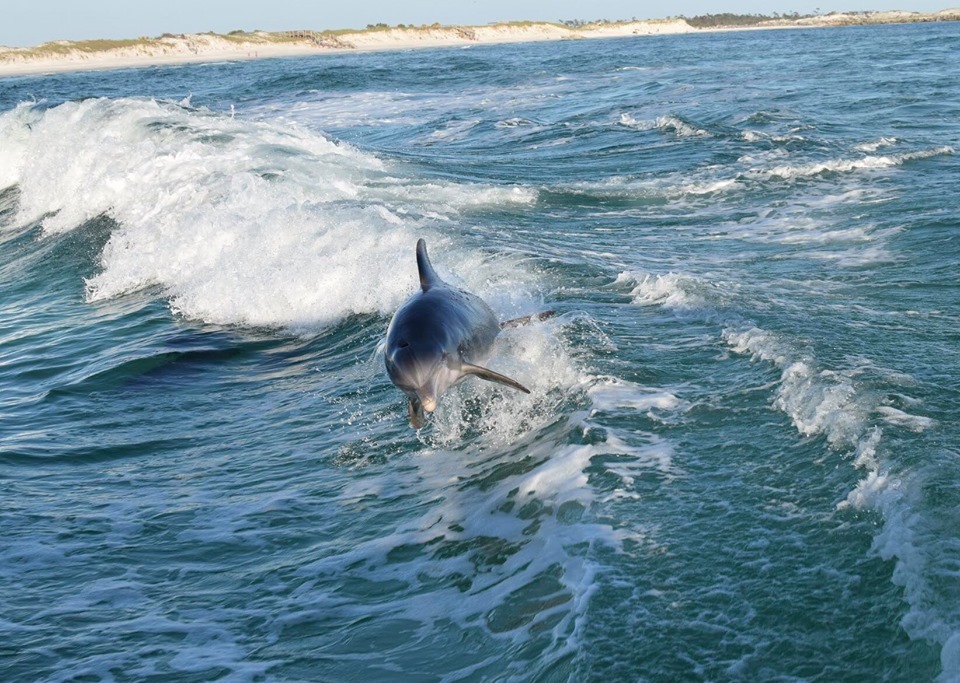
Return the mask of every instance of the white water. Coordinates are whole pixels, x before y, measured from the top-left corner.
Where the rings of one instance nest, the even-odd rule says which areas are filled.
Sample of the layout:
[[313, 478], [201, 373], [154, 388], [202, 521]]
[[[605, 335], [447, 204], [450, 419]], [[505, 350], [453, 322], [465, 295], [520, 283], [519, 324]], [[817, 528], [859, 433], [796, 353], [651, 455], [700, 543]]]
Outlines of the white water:
[[[278, 327], [302, 334], [316, 333], [355, 314], [389, 315], [416, 287], [413, 244], [424, 235], [440, 275], [485, 297], [505, 319], [541, 308], [540, 279], [508, 258], [494, 260], [464, 245], [457, 226], [474, 208], [528, 206], [537, 194], [519, 187], [425, 181], [412, 172], [305, 129], [239, 120], [176, 104], [144, 100], [89, 100], [48, 109], [25, 105], [0, 117], [2, 181], [20, 187], [17, 227], [39, 223], [47, 237], [74, 229], [104, 215], [117, 223], [100, 257], [100, 271], [87, 280], [87, 296], [92, 303], [157, 286], [176, 315], [225, 325]], [[370, 608], [311, 587], [348, 564], [372, 585], [390, 583], [407, 586], [377, 612], [429, 628], [445, 621], [523, 646], [531, 631], [550, 635], [546, 658], [575, 653], [598, 567], [592, 556], [599, 545], [619, 548], [625, 539], [644, 541], [644, 531], [613, 527], [592, 517], [596, 499], [585, 473], [595, 455], [618, 455], [621, 482], [606, 498], [629, 497], [634, 477], [647, 468], [672, 475], [671, 444], [652, 435], [597, 428], [591, 417], [598, 411], [627, 408], [655, 417], [686, 407], [671, 393], [590, 373], [572, 351], [565, 330], [583, 321], [576, 315], [505, 331], [492, 367], [517, 378], [533, 391], [526, 397], [488, 383], [468, 382], [445, 395], [415, 464], [372, 479], [360, 478], [337, 501], [345, 511], [367, 499], [412, 496], [424, 500], [421, 513], [405, 517], [373, 539], [344, 549], [336, 538], [313, 549], [320, 560], [297, 569], [307, 583], [273, 626], [278, 632], [316, 610], [358, 619]], [[191, 642], [170, 664], [177, 671], [201, 670], [212, 655], [238, 675], [257, 675], [270, 664], [245, 667], [246, 648], [217, 623], [223, 615], [184, 633]], [[182, 540], [215, 543], [236, 538], [250, 515], [295, 504], [302, 494], [294, 490], [260, 505], [218, 506], [216, 519], [196, 519]], [[549, 428], [578, 433], [591, 443], [559, 446], [552, 440], [531, 439]], [[138, 627], [149, 631], [171, 628], [154, 604]], [[73, 674], [103, 672], [127, 660], [95, 658]], [[135, 596], [144, 586], [133, 580], [96, 588]], [[341, 450], [345, 463], [362, 444], [362, 438]], [[376, 357], [362, 372], [383, 374]], [[96, 600], [99, 593], [88, 587], [82, 600]], [[515, 472], [518, 450], [528, 464]], [[410, 549], [410, 559], [396, 559], [402, 548]], [[466, 588], [455, 577], [473, 577]], [[476, 485], [486, 472], [490, 485]], [[544, 581], [555, 587], [544, 596]]]
[[[931, 589], [931, 584], [951, 573], [942, 566], [930, 566], [930, 552], [940, 553], [938, 536], [917, 506], [917, 483], [908, 474], [893, 472], [884, 443], [884, 424], [920, 433], [937, 425], [933, 419], [885, 404], [883, 398], [861, 387], [857, 378], [862, 370], [878, 370], [866, 359], [864, 367], [841, 371], [822, 367], [816, 357], [775, 332], [753, 326], [736, 311], [749, 304], [744, 300], [715, 294], [721, 289], [699, 277], [673, 273], [659, 274], [623, 272], [616, 281], [632, 286], [631, 296], [635, 305], [657, 305], [684, 315], [693, 315], [721, 326], [720, 338], [733, 352], [776, 367], [781, 373], [773, 394], [772, 406], [788, 416], [799, 434], [809, 437], [823, 436], [829, 449], [839, 452], [863, 475], [854, 489], [836, 505], [840, 509], [878, 512], [883, 521], [871, 547], [880, 558], [897, 563], [892, 582], [902, 587], [909, 609], [900, 622], [911, 638], [924, 638], [941, 645], [942, 682], [958, 680], [958, 625], [954, 615], [944, 614]], [[906, 389], [915, 384], [914, 378], [893, 371], [883, 373], [887, 381]], [[923, 411], [920, 401], [904, 400], [917, 411]]]
[[103, 214], [119, 223], [102, 255], [102, 271], [87, 282], [90, 300], [100, 300], [160, 285], [177, 313], [208, 322], [313, 330], [358, 313], [390, 313], [413, 289], [414, 279], [398, 276], [410, 270], [412, 247], [424, 235], [439, 254], [456, 260], [471, 259], [446, 237], [450, 221], [478, 207], [530, 204], [536, 194], [514, 187], [427, 182], [414, 178], [372, 156], [304, 129], [243, 121], [150, 100], [89, 100], [44, 111], [25, 106], [0, 117], [5, 136], [0, 159], [5, 183], [20, 185], [19, 225], [41, 221], [47, 234], [70, 230]]

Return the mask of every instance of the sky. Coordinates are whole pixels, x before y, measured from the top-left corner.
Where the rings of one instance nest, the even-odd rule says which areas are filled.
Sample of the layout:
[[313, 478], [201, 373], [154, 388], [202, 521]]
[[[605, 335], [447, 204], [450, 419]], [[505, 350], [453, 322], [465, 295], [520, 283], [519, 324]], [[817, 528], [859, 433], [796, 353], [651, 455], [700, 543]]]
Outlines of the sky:
[[26, 47], [53, 40], [152, 37], [165, 33], [228, 32], [234, 30], [266, 30], [360, 28], [380, 22], [390, 24], [484, 24], [497, 21], [526, 20], [606, 19], [661, 18], [670, 15], [693, 15], [727, 12], [748, 14], [798, 11], [802, 13], [895, 9], [928, 12], [959, 4], [954, 0], [675, 0], [668, 5], [641, 0], [522, 0], [329, 0], [320, 2], [305, 0], [154, 0], [142, 3], [129, 0], [0, 0], [0, 45]]

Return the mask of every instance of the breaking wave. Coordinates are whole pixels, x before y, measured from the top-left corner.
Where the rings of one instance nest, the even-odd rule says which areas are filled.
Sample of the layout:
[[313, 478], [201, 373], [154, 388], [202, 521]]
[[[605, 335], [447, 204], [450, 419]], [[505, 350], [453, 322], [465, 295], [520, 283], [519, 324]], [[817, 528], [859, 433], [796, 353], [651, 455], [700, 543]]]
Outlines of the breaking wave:
[[391, 312], [411, 291], [411, 279], [394, 276], [411, 264], [412, 245], [423, 235], [441, 252], [456, 248], [447, 236], [449, 221], [479, 207], [530, 205], [537, 193], [516, 186], [468, 185], [419, 180], [385, 161], [306, 129], [239, 120], [178, 104], [148, 100], [93, 99], [46, 109], [26, 104], [0, 117], [2, 183], [19, 186], [18, 225], [40, 222], [46, 234], [69, 231], [98, 216], [107, 215], [119, 224], [102, 252], [101, 271], [86, 282], [90, 300], [101, 300], [159, 285], [178, 314], [212, 323], [315, 329], [354, 314]]

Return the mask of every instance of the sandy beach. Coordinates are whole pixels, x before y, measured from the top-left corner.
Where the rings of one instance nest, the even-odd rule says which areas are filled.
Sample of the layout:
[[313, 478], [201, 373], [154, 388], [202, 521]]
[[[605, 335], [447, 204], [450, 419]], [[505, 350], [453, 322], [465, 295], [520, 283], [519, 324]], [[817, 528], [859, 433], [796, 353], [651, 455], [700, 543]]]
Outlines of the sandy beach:
[[63, 41], [35, 48], [0, 48], [0, 77], [72, 71], [278, 57], [288, 57], [328, 53], [446, 47], [486, 44], [689, 33], [698, 31], [682, 20], [621, 23], [576, 30], [550, 23], [526, 23], [479, 26], [432, 27], [332, 32], [301, 31], [284, 33], [261, 32], [231, 36], [207, 34], [189, 34], [126, 42], [133, 43], [104, 49], [82, 49], [82, 44]]
[[18, 76], [61, 72], [295, 56], [356, 51], [395, 50], [518, 42], [589, 39], [698, 33], [714, 31], [830, 27], [870, 24], [927, 22], [960, 20], [960, 7], [929, 14], [899, 11], [831, 14], [822, 16], [766, 21], [753, 26], [696, 28], [683, 19], [650, 20], [593, 24], [574, 28], [559, 24], [540, 22], [516, 22], [476, 26], [378, 27], [364, 30], [267, 32], [226, 34], [184, 34], [119, 41], [57, 41], [32, 48], [0, 47], [0, 77]]

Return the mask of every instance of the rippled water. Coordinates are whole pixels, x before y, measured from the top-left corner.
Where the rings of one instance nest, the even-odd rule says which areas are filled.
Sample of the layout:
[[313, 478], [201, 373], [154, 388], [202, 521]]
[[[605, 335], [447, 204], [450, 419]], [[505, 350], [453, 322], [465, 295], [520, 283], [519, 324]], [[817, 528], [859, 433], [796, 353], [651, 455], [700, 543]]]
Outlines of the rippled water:
[[[6, 681], [904, 680], [960, 681], [960, 344], [958, 155], [960, 138], [960, 25], [947, 24], [718, 34], [395, 52], [0, 79], [0, 664]], [[403, 396], [388, 382], [378, 348], [393, 310], [417, 288], [413, 245], [423, 236], [443, 277], [484, 297], [504, 320], [551, 307], [557, 318], [504, 332], [491, 365], [531, 387], [530, 396], [471, 380], [445, 395], [427, 428], [409, 429]]]

